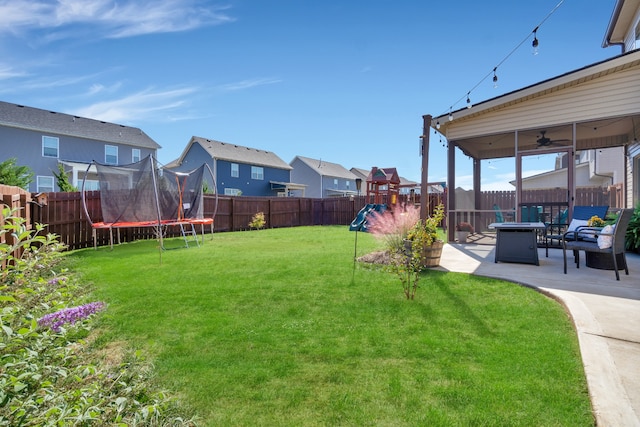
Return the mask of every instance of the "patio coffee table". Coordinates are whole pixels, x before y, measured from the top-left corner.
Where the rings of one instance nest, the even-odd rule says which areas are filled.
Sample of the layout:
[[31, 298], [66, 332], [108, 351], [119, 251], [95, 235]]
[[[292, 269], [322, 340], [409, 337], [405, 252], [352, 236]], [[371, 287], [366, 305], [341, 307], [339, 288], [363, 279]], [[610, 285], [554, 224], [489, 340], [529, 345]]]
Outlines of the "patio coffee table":
[[546, 230], [546, 225], [541, 222], [522, 222], [520, 223], [512, 222], [510, 223], [495, 223], [489, 224], [489, 228], [497, 230], [495, 256], [495, 263], [499, 262], [508, 262], [523, 263], [539, 265], [539, 261], [537, 247], [537, 232]]

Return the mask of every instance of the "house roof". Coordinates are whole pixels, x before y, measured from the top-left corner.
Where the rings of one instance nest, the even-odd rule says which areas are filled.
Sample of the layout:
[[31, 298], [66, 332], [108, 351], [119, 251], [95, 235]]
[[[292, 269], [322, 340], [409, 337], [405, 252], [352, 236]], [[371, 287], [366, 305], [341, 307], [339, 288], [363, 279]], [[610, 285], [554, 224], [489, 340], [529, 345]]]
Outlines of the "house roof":
[[181, 163], [184, 157], [194, 143], [199, 144], [213, 159], [274, 168], [290, 170], [291, 166], [271, 151], [262, 150], [200, 137], [193, 136], [177, 163]]
[[366, 181], [366, 179], [370, 171], [370, 170], [363, 169], [361, 168], [353, 167], [349, 170], [357, 177], [363, 179], [363, 181]]
[[300, 156], [295, 157], [304, 163], [311, 168], [317, 171], [318, 174], [322, 176], [351, 179], [355, 180], [357, 177], [355, 174], [348, 170], [340, 164], [328, 162], [320, 159], [316, 159]]
[[142, 148], [159, 149], [160, 145], [144, 133], [142, 129], [67, 114], [14, 104], [0, 101], [0, 126], [10, 127], [40, 132], [81, 138], [99, 141], [129, 145]]

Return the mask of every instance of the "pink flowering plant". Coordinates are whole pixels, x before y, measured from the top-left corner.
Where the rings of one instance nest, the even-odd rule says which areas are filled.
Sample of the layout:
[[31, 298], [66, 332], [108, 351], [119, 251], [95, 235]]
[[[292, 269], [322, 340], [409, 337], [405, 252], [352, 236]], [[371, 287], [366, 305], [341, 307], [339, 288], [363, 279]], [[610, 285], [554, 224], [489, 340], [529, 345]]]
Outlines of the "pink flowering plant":
[[390, 253], [401, 252], [404, 247], [403, 241], [407, 238], [410, 231], [420, 220], [420, 216], [419, 209], [414, 206], [404, 206], [391, 210], [387, 210], [382, 213], [375, 213], [369, 221], [368, 230], [377, 238], [383, 241], [387, 249]]
[[430, 246], [437, 238], [437, 231], [444, 216], [444, 207], [441, 203], [434, 209], [434, 214], [423, 221], [420, 219], [419, 208], [412, 206], [405, 206], [379, 214], [375, 215], [370, 224], [369, 231], [376, 237], [384, 241], [390, 260], [389, 269], [397, 275], [403, 286], [404, 293], [407, 299], [414, 299], [418, 287], [418, 283], [423, 266], [423, 251], [425, 246]]

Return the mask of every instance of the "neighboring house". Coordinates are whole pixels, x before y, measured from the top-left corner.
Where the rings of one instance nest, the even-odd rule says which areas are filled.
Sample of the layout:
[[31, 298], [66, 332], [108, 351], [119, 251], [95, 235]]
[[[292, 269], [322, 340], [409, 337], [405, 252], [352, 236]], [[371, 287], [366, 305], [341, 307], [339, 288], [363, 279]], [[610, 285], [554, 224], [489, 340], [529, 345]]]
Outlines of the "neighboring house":
[[[408, 179], [404, 177], [400, 176], [399, 195], [420, 195], [421, 191], [421, 184], [417, 182]], [[437, 194], [444, 193], [445, 183], [428, 183], [428, 193], [439, 193]], [[349, 170], [362, 180], [365, 184], [367, 177], [371, 171], [360, 168], [353, 167]]]
[[207, 163], [213, 172], [216, 182], [217, 192], [222, 195], [239, 196], [286, 196], [299, 195], [304, 196], [305, 186], [291, 182], [291, 167], [273, 152], [193, 136], [179, 158], [170, 163], [167, 167], [177, 171], [189, 171], [201, 166], [203, 163]]
[[300, 156], [297, 156], [289, 163], [293, 169], [291, 175], [293, 181], [307, 185], [306, 197], [319, 198], [338, 197], [356, 195], [358, 194], [356, 186], [356, 175], [339, 164], [333, 163], [318, 159], [314, 159]]
[[[446, 136], [448, 143], [448, 186], [455, 189], [455, 150], [459, 149], [474, 161], [474, 177], [475, 209], [479, 209], [481, 170], [479, 161], [500, 158], [515, 158], [516, 174], [516, 206], [522, 199], [523, 181], [522, 174], [522, 159], [528, 157], [561, 152], [570, 159], [580, 153], [597, 152], [606, 148], [619, 147], [620, 161], [624, 162], [624, 196], [623, 207], [631, 208], [640, 202], [640, 85], [640, 0], [617, 0], [605, 36], [603, 47], [622, 45], [622, 54], [470, 106], [434, 117], [424, 116], [425, 128], [431, 127]], [[567, 201], [572, 212], [577, 182], [575, 161], [568, 163], [566, 176]], [[456, 201], [455, 195], [448, 199], [449, 222], [455, 221]], [[453, 231], [449, 229], [449, 240], [453, 239]], [[614, 180], [619, 178], [613, 173]]]
[[[353, 167], [349, 170], [356, 176], [357, 181], [356, 182], [356, 188], [358, 195], [366, 193], [366, 181], [367, 177], [371, 170], [362, 169], [362, 168]], [[358, 184], [361, 185], [359, 189], [357, 188]]]
[[[30, 192], [50, 192], [59, 191], [54, 174], [58, 172], [58, 163], [63, 164], [72, 184], [80, 189], [87, 167], [93, 160], [108, 164], [121, 164], [135, 162], [149, 155], [155, 156], [160, 146], [140, 129], [107, 122], [4, 102], [0, 102], [0, 161], [15, 157], [18, 165], [28, 166], [34, 173], [34, 180], [29, 187]], [[98, 185], [97, 177], [90, 170], [85, 186], [85, 190], [96, 190]]]
[[[623, 183], [625, 166], [624, 161], [624, 147], [614, 147], [595, 150], [583, 150], [576, 155], [575, 174], [574, 178], [576, 187], [601, 187], [606, 188], [611, 185]], [[556, 164], [554, 170], [531, 176], [522, 178], [522, 190], [554, 188], [562, 188], [566, 187], [568, 167], [568, 157], [565, 152], [556, 157]], [[515, 180], [510, 183], [515, 186]]]

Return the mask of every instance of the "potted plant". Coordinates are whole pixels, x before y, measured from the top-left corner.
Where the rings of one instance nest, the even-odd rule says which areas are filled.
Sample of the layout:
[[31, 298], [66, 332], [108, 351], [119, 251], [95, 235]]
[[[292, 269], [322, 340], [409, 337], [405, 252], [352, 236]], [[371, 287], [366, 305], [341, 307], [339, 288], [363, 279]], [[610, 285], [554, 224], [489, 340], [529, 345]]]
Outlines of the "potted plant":
[[407, 240], [411, 242], [412, 249], [416, 256], [420, 257], [422, 267], [435, 267], [439, 265], [442, 249], [444, 242], [437, 238], [438, 229], [444, 217], [444, 204], [439, 204], [434, 210], [433, 215], [428, 217], [423, 221], [419, 219], [407, 234]]
[[457, 239], [459, 243], [466, 243], [467, 241], [468, 235], [474, 233], [474, 228], [470, 223], [466, 222], [461, 222], [456, 225], [456, 231]]

